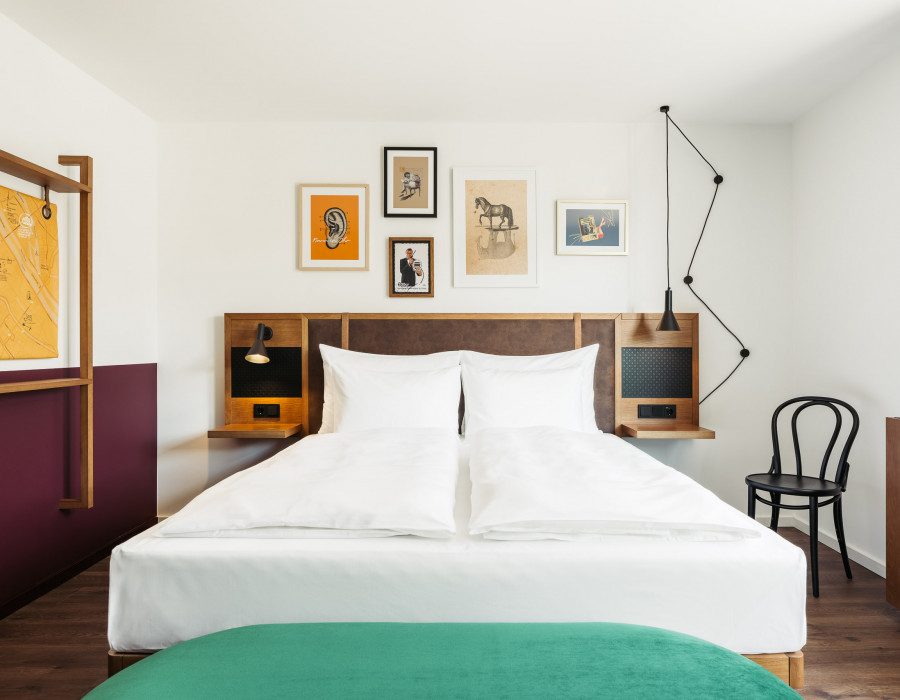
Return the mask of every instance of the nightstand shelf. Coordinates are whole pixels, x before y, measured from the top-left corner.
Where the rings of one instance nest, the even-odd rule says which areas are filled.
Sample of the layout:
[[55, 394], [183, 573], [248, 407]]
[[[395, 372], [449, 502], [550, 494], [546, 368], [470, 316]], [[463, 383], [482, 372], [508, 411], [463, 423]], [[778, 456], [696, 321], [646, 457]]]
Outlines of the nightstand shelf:
[[715, 439], [715, 431], [692, 424], [655, 424], [621, 423], [621, 432], [623, 436], [644, 439]]
[[248, 424], [228, 424], [208, 431], [208, 438], [270, 438], [283, 439], [294, 435], [300, 432], [302, 428], [302, 423], [252, 423]]

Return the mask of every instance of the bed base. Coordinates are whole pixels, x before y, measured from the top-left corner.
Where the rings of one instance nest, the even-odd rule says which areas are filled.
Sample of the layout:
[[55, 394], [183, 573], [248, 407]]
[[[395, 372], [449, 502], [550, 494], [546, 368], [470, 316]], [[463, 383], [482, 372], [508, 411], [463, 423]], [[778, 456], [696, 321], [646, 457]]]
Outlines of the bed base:
[[[804, 682], [804, 657], [801, 651], [766, 654], [752, 654], [744, 656], [771, 672], [791, 687], [795, 689], [803, 688]], [[151, 653], [124, 653], [108, 650], [108, 673], [109, 677], [151, 655]]]

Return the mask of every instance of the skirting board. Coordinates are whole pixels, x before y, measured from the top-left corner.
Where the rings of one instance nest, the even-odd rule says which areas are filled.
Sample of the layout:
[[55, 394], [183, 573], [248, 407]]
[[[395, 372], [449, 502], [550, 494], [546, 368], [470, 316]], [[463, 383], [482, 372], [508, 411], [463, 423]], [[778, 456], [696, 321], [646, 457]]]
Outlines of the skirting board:
[[[857, 550], [848, 544], [848, 556], [853, 562], [857, 563], [881, 577], [886, 579], [886, 565], [883, 561], [879, 561]], [[809, 536], [809, 525], [793, 516], [787, 515], [783, 511], [779, 520], [779, 527], [794, 527]], [[833, 550], [839, 553], [839, 546], [836, 538], [824, 532], [820, 528], [818, 542], [827, 546]], [[757, 515], [756, 520], [765, 526], [769, 527], [770, 515]]]

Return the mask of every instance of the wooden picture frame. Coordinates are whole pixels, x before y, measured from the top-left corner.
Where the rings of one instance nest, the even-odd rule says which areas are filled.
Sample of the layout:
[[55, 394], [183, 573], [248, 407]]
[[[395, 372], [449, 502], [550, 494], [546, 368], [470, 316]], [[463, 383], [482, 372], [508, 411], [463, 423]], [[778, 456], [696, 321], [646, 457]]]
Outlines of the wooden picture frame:
[[369, 186], [365, 184], [302, 184], [298, 186], [299, 216], [299, 270], [344, 271], [368, 271], [369, 227]]
[[434, 238], [399, 238], [393, 237], [388, 240], [389, 290], [389, 297], [434, 297]]
[[557, 200], [557, 255], [628, 255], [628, 200]]
[[537, 211], [537, 170], [533, 168], [453, 168], [453, 239], [454, 287], [538, 287], [537, 272], [538, 222]]
[[384, 147], [383, 212], [384, 217], [406, 217], [433, 218], [437, 216], [437, 147]]

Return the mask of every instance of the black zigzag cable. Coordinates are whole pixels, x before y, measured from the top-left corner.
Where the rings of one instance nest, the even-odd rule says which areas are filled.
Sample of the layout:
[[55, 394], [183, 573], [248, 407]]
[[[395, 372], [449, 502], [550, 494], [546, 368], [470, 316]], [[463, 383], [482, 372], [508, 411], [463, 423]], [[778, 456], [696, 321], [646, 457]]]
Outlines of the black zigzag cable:
[[750, 355], [750, 351], [737, 336], [712, 309], [709, 305], [696, 291], [692, 285], [694, 281], [691, 271], [697, 252], [702, 241], [719, 188], [724, 179], [674, 121], [666, 110], [665, 115], [668, 122], [672, 124], [710, 168], [714, 174], [715, 189], [699, 236], [693, 252], [687, 273], [683, 280], [693, 294], [722, 326], [737, 342], [741, 346], [740, 359], [737, 364], [728, 375], [699, 401], [701, 404], [723, 385], [734, 374], [744, 361]]

